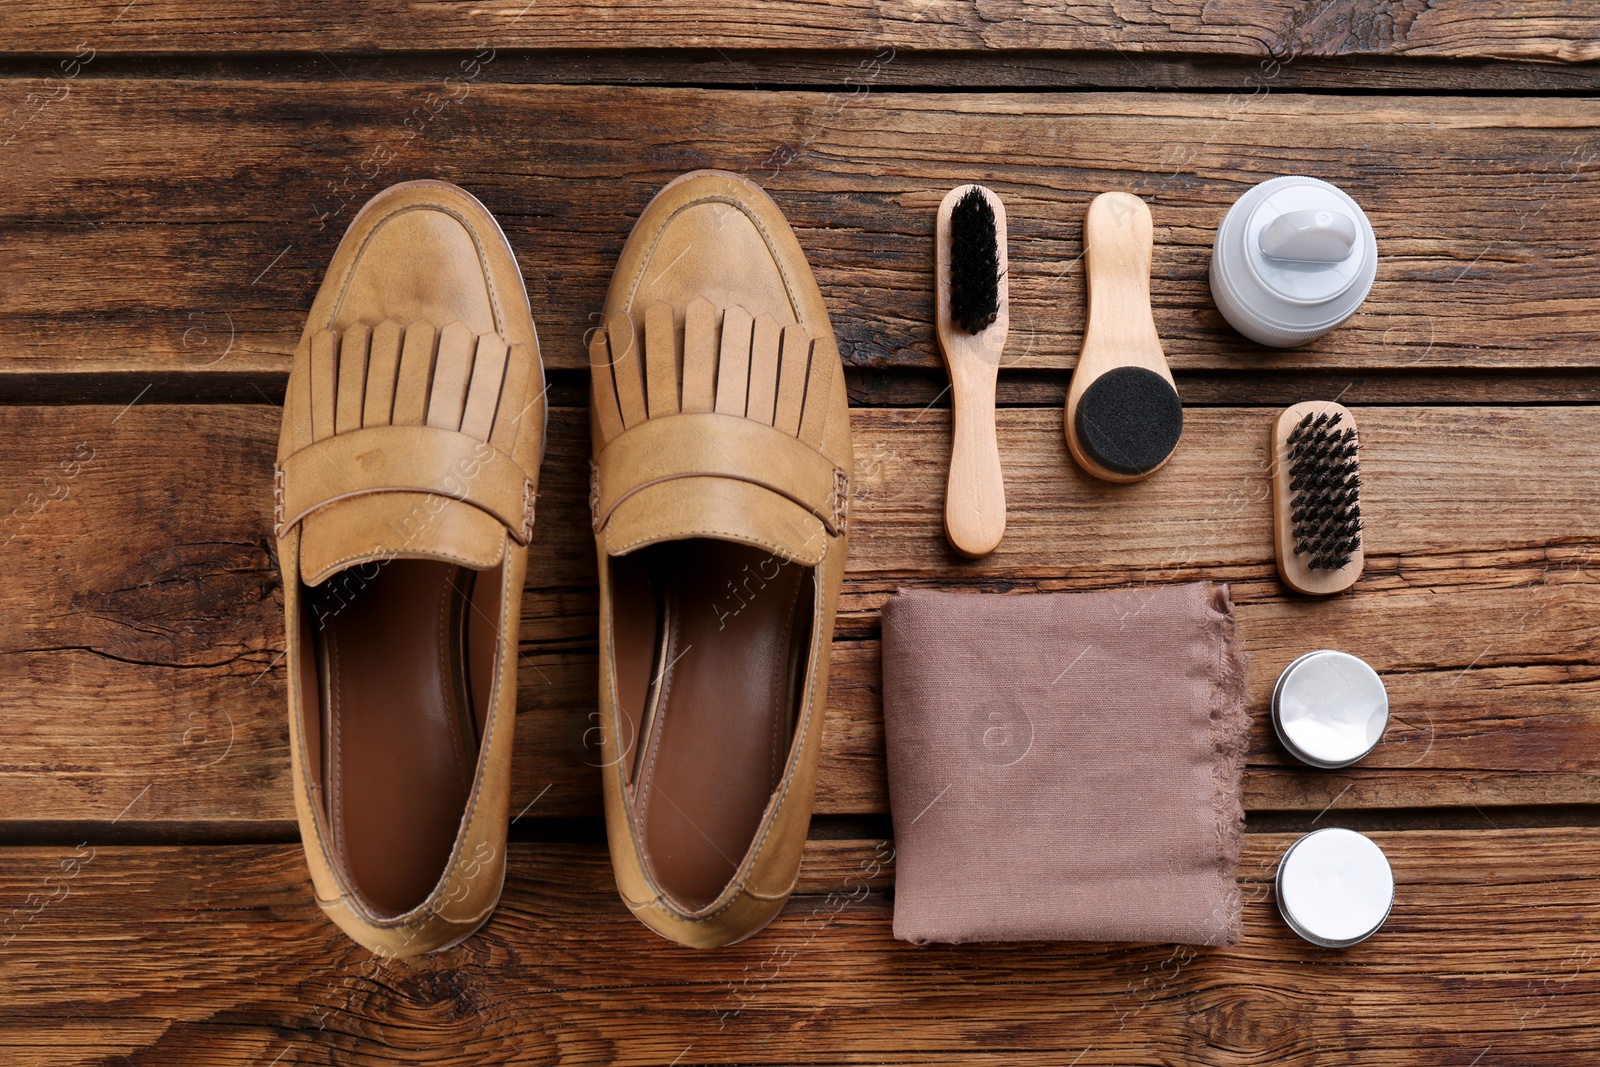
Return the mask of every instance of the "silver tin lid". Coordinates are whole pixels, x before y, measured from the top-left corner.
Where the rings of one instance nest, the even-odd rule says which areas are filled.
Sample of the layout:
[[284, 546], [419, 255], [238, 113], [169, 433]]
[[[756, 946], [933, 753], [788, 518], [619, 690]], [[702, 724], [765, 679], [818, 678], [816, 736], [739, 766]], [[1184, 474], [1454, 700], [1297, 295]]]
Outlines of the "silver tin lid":
[[1273, 724], [1279, 738], [1287, 750], [1301, 761], [1320, 768], [1335, 769], [1355, 763], [1371, 752], [1383, 735], [1388, 720], [1388, 700], [1383, 681], [1369, 665], [1355, 656], [1332, 650], [1318, 650], [1298, 657], [1280, 675], [1272, 697]]
[[1393, 872], [1380, 846], [1362, 834], [1343, 828], [1324, 828], [1301, 837], [1288, 850], [1279, 865], [1276, 878], [1278, 907], [1287, 924], [1305, 940], [1323, 947], [1341, 948], [1360, 943], [1378, 930], [1388, 918], [1394, 899]]

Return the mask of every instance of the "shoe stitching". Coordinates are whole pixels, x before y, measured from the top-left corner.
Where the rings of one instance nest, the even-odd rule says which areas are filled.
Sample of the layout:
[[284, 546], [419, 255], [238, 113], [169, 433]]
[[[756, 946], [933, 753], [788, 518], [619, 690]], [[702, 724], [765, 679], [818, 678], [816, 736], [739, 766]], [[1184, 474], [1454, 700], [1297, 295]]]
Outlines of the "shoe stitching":
[[[303, 741], [299, 758], [311, 806], [310, 839], [305, 844], [315, 842], [317, 859], [335, 882], [341, 882], [342, 874], [331, 845], [338, 830], [333, 824], [336, 808], [330, 783], [323, 783], [323, 766], [311, 767], [309, 745]], [[304, 711], [306, 695], [301, 686], [299, 669], [290, 669], [288, 683], [290, 692], [291, 734], [298, 728], [303, 738], [305, 733]], [[324, 719], [332, 725], [332, 701], [326, 712], [322, 711], [321, 681], [319, 673], [316, 693], [319, 709], [317, 728], [319, 750], [332, 760], [334, 751], [330, 735], [323, 732]], [[309, 650], [299, 641], [299, 625], [292, 621], [287, 625], [286, 642], [296, 650], [296, 657], [315, 654], [314, 646]], [[286, 607], [292, 606], [291, 620], [303, 609], [297, 591], [286, 594]], [[325, 907], [339, 904], [344, 898], [343, 888], [331, 901], [317, 893], [316, 900]], [[298, 572], [298, 548], [291, 543], [287, 556], [295, 561], [293, 571]]]
[[[437, 662], [445, 668], [438, 675], [438, 684], [443, 708], [449, 709], [454, 703], [453, 672], [450, 668], [452, 637], [451, 613], [454, 576], [448, 581], [439, 583], [439, 658]], [[467, 767], [465, 751], [459, 736], [459, 728], [447, 728], [447, 732], [459, 777]], [[459, 708], [456, 720], [459, 726]]]
[[341, 690], [337, 630], [331, 626], [325, 628], [329, 662], [329, 714], [328, 727], [329, 769], [327, 786], [334, 825], [334, 849], [342, 855], [345, 837], [344, 829], [341, 748], [340, 694]]
[[644, 810], [653, 791], [656, 763], [665, 739], [668, 706], [672, 684], [672, 667], [675, 663], [674, 655], [679, 642], [679, 613], [676, 609], [677, 593], [675, 587], [668, 602], [667, 619], [667, 639], [663, 654], [663, 662], [651, 726], [651, 738], [643, 739], [648, 747], [648, 758], [636, 789], [638, 821], [642, 833], [644, 823]]
[[[751, 537], [748, 533], [741, 531], [706, 529], [701, 532], [702, 536], [719, 537], [734, 540], [740, 543], [752, 543], [769, 551], [787, 561], [794, 562], [804, 562], [798, 558], [792, 556], [775, 543], [765, 539]], [[643, 535], [634, 540], [615, 547], [607, 546], [608, 552], [613, 555], [623, 555], [635, 547], [655, 542], [658, 538], [653, 535]], [[825, 535], [823, 541], [823, 553], [825, 558], [827, 541], [834, 539]]]
[[836, 531], [832, 536], [844, 536], [844, 531], [840, 528], [841, 514], [839, 499], [839, 476], [844, 472], [834, 469], [834, 486], [829, 494], [827, 506], [830, 514], [826, 516], [796, 495], [767, 481], [735, 473], [716, 471], [690, 471], [679, 473], [671, 473], [645, 481], [633, 486], [613, 501], [603, 518], [598, 516], [598, 481], [596, 477], [592, 494], [592, 524], [597, 532], [609, 523], [610, 518], [624, 502], [639, 492], [659, 485], [690, 478], [715, 478], [738, 482], [764, 489], [791, 502]]
[[[779, 646], [787, 648], [792, 638], [797, 607], [803, 582], [796, 582], [790, 601], [785, 623]], [[772, 740], [772, 752], [769, 768], [769, 776], [776, 781], [781, 770], [782, 738], [786, 731], [774, 732]], [[784, 698], [791, 682], [787, 677], [778, 677], [774, 679], [770, 700], [773, 706], [787, 702]]]
[[589, 505], [591, 513], [591, 523], [593, 531], [598, 533], [600, 529], [599, 504], [600, 498], [600, 475], [599, 466], [596, 460], [591, 457], [590, 464], [590, 482]]
[[417, 211], [437, 211], [447, 214], [463, 226], [473, 243], [489, 296], [497, 330], [504, 336], [504, 316], [495, 282], [482, 241], [475, 227], [467, 217], [452, 206], [444, 204], [429, 203], [404, 206], [376, 220], [353, 254], [345, 275], [341, 280], [326, 328], [332, 329], [332, 323], [336, 321], [356, 269], [367, 247], [382, 227], [405, 214]]
[[850, 501], [850, 491], [849, 476], [844, 470], [836, 468], [834, 472], [834, 485], [832, 507], [835, 527], [841, 537], [846, 536], [848, 532]]
[[279, 466], [274, 466], [274, 498], [273, 527], [275, 537], [281, 539], [283, 535], [283, 528], [286, 490], [285, 471]]
[[[440, 550], [418, 550], [416, 556], [406, 558], [433, 558], [455, 563], [474, 569], [479, 569], [480, 561], [467, 558], [459, 554]], [[341, 569], [347, 564], [357, 560], [370, 560], [375, 558], [371, 551], [360, 551], [345, 556], [326, 564], [326, 572], [329, 576]], [[385, 547], [381, 549], [385, 553], [384, 562], [402, 557], [393, 550]], [[505, 558], [503, 547], [501, 559]]]
[[[428, 488], [401, 485], [381, 487], [351, 492], [332, 496], [303, 511], [289, 525], [289, 529], [299, 525], [328, 506], [370, 497], [397, 494], [431, 497], [468, 506], [490, 518], [516, 541], [522, 534], [522, 527], [513, 528], [503, 517], [473, 499], [463, 496], [454, 496]], [[526, 512], [531, 504], [527, 497], [531, 487], [531, 480], [524, 478], [524, 523], [532, 523]], [[524, 547], [531, 537], [531, 526], [527, 536], [518, 542]], [[346, 559], [356, 558], [366, 553], [358, 553]]]
[[[783, 282], [791, 313], [798, 312], [804, 303], [796, 298], [795, 287], [788, 270], [774, 247], [772, 235], [764, 223], [751, 212], [743, 202], [723, 194], [707, 194], [676, 207], [656, 230], [648, 247], [641, 256], [628, 290], [628, 304], [631, 309], [644, 273], [665, 231], [672, 221], [691, 208], [710, 203], [728, 204], [743, 214], [759, 232], [770, 257]], [[795, 314], [796, 322], [801, 318]]]

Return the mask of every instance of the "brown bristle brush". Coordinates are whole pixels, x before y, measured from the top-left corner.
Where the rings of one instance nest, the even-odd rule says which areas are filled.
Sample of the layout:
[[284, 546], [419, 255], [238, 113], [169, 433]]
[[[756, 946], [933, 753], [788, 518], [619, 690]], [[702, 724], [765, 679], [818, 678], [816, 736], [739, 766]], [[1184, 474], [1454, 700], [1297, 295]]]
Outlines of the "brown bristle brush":
[[1364, 563], [1363, 532], [1360, 505], [1359, 439], [1353, 415], [1335, 402], [1311, 401], [1290, 406], [1275, 421], [1272, 438], [1272, 476], [1275, 544], [1278, 570], [1285, 584], [1301, 594], [1326, 595], [1346, 590], [1360, 577]]

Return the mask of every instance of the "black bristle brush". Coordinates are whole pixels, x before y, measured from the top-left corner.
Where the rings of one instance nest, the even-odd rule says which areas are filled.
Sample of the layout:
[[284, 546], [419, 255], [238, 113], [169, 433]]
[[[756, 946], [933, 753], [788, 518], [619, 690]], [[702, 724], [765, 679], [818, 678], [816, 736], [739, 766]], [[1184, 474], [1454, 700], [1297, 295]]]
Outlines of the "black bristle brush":
[[1324, 595], [1347, 590], [1359, 577], [1365, 564], [1360, 503], [1359, 438], [1353, 415], [1338, 403], [1313, 401], [1297, 404], [1285, 410], [1274, 423], [1272, 442], [1275, 547], [1279, 572], [1286, 585], [1301, 593]]
[[951, 190], [943, 199], [936, 218], [935, 249], [935, 332], [951, 378], [954, 436], [945, 509], [945, 530], [952, 547], [971, 558], [986, 555], [999, 544], [1005, 529], [1005, 501], [995, 424], [996, 377], [1009, 326], [1006, 220], [1003, 205], [993, 191], [978, 185], [964, 185]]

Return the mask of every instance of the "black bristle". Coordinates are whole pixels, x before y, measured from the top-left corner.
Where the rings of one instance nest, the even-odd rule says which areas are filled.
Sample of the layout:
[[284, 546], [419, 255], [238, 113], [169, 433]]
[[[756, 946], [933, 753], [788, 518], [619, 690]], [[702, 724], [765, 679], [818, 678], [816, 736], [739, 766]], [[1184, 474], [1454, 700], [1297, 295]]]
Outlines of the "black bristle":
[[995, 321], [999, 312], [999, 254], [995, 213], [986, 196], [978, 187], [971, 187], [954, 205], [950, 220], [950, 313], [952, 320], [968, 333], [980, 333]]
[[1348, 564], [1361, 546], [1361, 524], [1357, 443], [1354, 427], [1344, 426], [1341, 412], [1306, 414], [1288, 435], [1290, 509], [1295, 553], [1309, 557], [1307, 564], [1311, 570], [1336, 570]]

